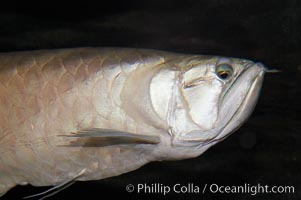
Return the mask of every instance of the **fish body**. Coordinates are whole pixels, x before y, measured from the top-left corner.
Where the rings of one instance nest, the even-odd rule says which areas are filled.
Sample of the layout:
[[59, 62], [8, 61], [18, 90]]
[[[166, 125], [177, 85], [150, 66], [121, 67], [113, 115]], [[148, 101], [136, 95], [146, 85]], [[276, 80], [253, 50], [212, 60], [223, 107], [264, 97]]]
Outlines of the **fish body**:
[[263, 78], [264, 69], [262, 65], [248, 60], [211, 56], [189, 55], [152, 50], [113, 48], [77, 48], [73, 49], [47, 50], [0, 54], [0, 196], [16, 185], [30, 184], [36, 186], [54, 185], [75, 178], [80, 181], [101, 179], [114, 176], [134, 170], [149, 162], [159, 160], [175, 160], [196, 157], [237, 129], [247, 118], [255, 106]]

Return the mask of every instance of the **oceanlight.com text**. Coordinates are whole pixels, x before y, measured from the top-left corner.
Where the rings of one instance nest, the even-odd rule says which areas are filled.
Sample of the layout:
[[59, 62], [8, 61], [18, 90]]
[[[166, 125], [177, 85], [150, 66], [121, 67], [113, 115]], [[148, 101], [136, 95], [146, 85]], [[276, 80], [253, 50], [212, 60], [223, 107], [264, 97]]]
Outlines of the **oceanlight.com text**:
[[189, 183], [183, 184], [177, 183], [173, 185], [168, 185], [160, 183], [142, 183], [137, 185], [129, 184], [126, 187], [126, 191], [130, 193], [134, 192], [140, 194], [159, 194], [166, 195], [170, 193], [187, 194], [203, 194], [207, 193], [218, 194], [249, 194], [252, 196], [259, 194], [291, 194], [295, 193], [295, 187], [291, 186], [273, 185], [274, 186], [263, 184], [250, 184], [246, 183], [241, 185], [222, 185], [214, 183], [208, 184], [204, 184], [202, 185], [194, 183]]

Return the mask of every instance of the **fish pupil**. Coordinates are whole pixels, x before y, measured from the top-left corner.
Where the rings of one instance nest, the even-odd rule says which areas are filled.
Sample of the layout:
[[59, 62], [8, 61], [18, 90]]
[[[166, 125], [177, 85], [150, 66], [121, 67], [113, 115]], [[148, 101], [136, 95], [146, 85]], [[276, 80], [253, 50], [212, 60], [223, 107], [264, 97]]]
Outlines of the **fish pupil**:
[[223, 79], [227, 79], [227, 78], [229, 74], [228, 73], [224, 71], [225, 72], [220, 72], [219, 75], [220, 78]]

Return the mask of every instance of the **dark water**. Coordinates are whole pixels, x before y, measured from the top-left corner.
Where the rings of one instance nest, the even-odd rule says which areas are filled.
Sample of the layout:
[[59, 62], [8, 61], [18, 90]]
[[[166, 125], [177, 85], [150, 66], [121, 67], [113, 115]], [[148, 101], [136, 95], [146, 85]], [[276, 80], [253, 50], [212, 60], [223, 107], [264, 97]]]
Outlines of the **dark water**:
[[[239, 0], [175, 0], [158, 0], [150, 1], [128, 0], [122, 3], [115, 1], [97, 4], [87, 2], [75, 3], [70, 7], [42, 1], [38, 6], [18, 4], [18, 7], [12, 6], [15, 10], [0, 13], [0, 51], [7, 51], [86, 46], [114, 46], [152, 48], [187, 53], [210, 54], [246, 58], [262, 62], [266, 65], [281, 70], [279, 74], [268, 74], [265, 79], [260, 99], [253, 114], [246, 124], [234, 134], [198, 158], [181, 161], [151, 163], [136, 171], [116, 177], [98, 181], [78, 183], [48, 199], [106, 199], [110, 198], [133, 199], [230, 199], [234, 200], [301, 199], [301, 174], [300, 91], [299, 87], [301, 72], [301, 1], [295, 0], [280, 1], [266, 0], [243, 1]], [[291, 186], [295, 189], [294, 193], [270, 194], [220, 194], [207, 191], [202, 195], [203, 188], [206, 183], [208, 187], [213, 184], [224, 186], [248, 185]], [[128, 193], [125, 188], [129, 183], [135, 186], [145, 183], [149, 186], [168, 186], [172, 188], [175, 184], [199, 186], [201, 192], [176, 194], [175, 192], [155, 194]], [[2, 199], [20, 199], [25, 196], [43, 191], [48, 188], [22, 187], [18, 186], [7, 193]]]

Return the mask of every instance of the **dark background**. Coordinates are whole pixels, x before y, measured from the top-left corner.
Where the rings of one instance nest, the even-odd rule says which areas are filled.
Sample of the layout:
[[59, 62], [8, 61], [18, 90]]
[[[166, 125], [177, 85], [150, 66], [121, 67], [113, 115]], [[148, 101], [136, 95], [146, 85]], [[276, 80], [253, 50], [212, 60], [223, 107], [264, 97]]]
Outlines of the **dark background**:
[[[113, 199], [117, 198], [126, 199], [229, 199], [236, 200], [263, 199], [301, 199], [301, 163], [300, 102], [299, 84], [301, 72], [301, 1], [295, 0], [278, 1], [274, 0], [155, 0], [151, 1], [133, 0], [122, 1], [74, 2], [65, 5], [61, 2], [43, 1], [37, 4], [31, 4], [24, 2], [1, 7], [0, 20], [0, 52], [11, 51], [91, 46], [101, 47], [105, 46], [149, 48], [179, 52], [218, 55], [245, 58], [261, 62], [270, 67], [280, 69], [281, 73], [266, 75], [260, 99], [254, 113], [244, 126], [224, 141], [213, 147], [198, 158], [180, 161], [151, 163], [133, 172], [99, 181], [79, 182], [49, 199]], [[201, 187], [205, 184], [234, 185], [242, 185], [246, 183], [252, 185], [291, 185], [295, 187], [295, 194], [262, 194], [254, 196], [247, 194], [213, 194], [209, 192], [202, 194], [178, 194], [172, 193], [165, 196], [161, 194], [148, 194], [126, 193], [125, 186], [130, 183], [136, 185], [140, 183], [158, 183], [172, 186], [177, 183], [183, 184], [192, 183]], [[49, 188], [37, 188], [29, 186], [18, 186], [7, 193], [2, 199], [20, 199], [25, 196], [41, 192]]]

